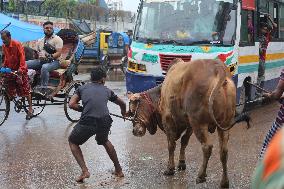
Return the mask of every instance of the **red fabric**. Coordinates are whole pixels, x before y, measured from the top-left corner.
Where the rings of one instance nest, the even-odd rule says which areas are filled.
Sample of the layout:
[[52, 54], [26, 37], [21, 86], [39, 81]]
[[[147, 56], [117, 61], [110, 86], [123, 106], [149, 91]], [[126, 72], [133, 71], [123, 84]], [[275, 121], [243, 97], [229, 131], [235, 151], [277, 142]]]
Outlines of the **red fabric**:
[[4, 66], [10, 68], [15, 71], [17, 71], [20, 69], [23, 73], [27, 73], [27, 66], [25, 60], [25, 56], [24, 49], [20, 42], [13, 40], [12, 39], [9, 46], [3, 45], [4, 60]]
[[133, 58], [132, 55], [132, 50], [133, 49], [129, 48], [128, 55], [129, 58]]
[[8, 95], [11, 97], [15, 97], [17, 95], [21, 97], [25, 97], [29, 95], [31, 90], [31, 88], [29, 82], [28, 75], [26, 74], [22, 74], [22, 76], [17, 77], [13, 76], [9, 78], [6, 78], [7, 85], [8, 91]]
[[242, 9], [251, 10], [255, 10], [255, 0], [242, 0]]
[[50, 74], [50, 78], [60, 78], [62, 74], [58, 72], [55, 70], [53, 71], [51, 71]]
[[261, 44], [261, 48], [262, 50], [260, 54], [260, 59], [264, 61], [265, 61], [266, 57], [266, 53], [268, 45], [272, 38], [271, 34], [273, 31], [269, 32], [268, 32], [265, 37], [265, 41]]

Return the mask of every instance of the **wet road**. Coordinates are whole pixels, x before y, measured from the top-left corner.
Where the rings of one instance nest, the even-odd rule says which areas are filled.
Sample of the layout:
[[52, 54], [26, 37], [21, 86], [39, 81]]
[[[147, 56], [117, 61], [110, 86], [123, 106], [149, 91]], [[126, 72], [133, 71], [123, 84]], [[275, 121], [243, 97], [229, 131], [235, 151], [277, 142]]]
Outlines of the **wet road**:
[[[8, 119], [0, 129], [0, 189], [7, 189], [46, 189], [59, 189], [76, 188], [81, 189], [104, 188], [121, 188], [130, 189], [159, 188], [163, 189], [204, 188], [214, 189], [218, 188], [222, 172], [218, 149], [217, 134], [212, 135], [214, 147], [207, 171], [207, 183], [195, 185], [195, 179], [202, 160], [201, 146], [193, 135], [191, 138], [186, 153], [187, 169], [170, 177], [163, 176], [162, 172], [166, 167], [168, 156], [167, 144], [165, 135], [159, 130], [153, 137], [148, 134], [141, 138], [133, 137], [130, 123], [114, 117], [114, 123], [109, 137], [116, 149], [126, 178], [118, 179], [111, 175], [113, 166], [103, 147], [97, 145], [93, 137], [81, 147], [92, 176], [83, 184], [74, 183], [74, 178], [81, 172], [69, 149], [67, 138], [73, 126], [65, 117], [63, 106], [51, 106], [46, 108], [40, 116], [26, 122], [24, 113], [17, 114], [11, 108], [11, 113]], [[251, 176], [257, 162], [257, 157], [260, 150], [262, 141], [273, 120], [278, 109], [278, 104], [271, 104], [252, 111], [253, 124], [251, 129], [247, 130], [244, 124], [238, 124], [232, 129], [229, 144], [229, 153], [228, 166], [231, 188], [237, 188], [244, 189], [249, 188]], [[124, 82], [107, 82], [107, 86], [114, 90], [119, 96], [126, 100]], [[118, 106], [110, 103], [109, 107], [112, 113], [120, 113]], [[176, 162], [178, 161], [179, 141], [176, 151]], [[84, 79], [88, 76], [80, 76]]]

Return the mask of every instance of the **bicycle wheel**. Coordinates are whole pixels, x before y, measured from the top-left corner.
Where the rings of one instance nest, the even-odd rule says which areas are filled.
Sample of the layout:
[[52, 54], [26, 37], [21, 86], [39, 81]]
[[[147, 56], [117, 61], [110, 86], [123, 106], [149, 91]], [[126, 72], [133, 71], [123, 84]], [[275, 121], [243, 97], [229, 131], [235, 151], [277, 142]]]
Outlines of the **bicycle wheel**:
[[[35, 117], [39, 115], [44, 109], [46, 105], [46, 99], [43, 98], [42, 95], [32, 92], [31, 95], [32, 99], [32, 103], [33, 115]], [[29, 107], [28, 103], [27, 98], [25, 98], [23, 107], [25, 112], [28, 113], [29, 109]]]
[[[74, 84], [67, 90], [65, 94], [64, 105], [64, 111], [66, 116], [69, 121], [74, 122], [78, 122], [80, 118], [81, 114], [82, 113], [69, 108], [69, 102], [71, 98], [75, 93], [75, 92], [78, 88], [79, 87], [83, 85], [82, 83], [76, 83]], [[82, 103], [80, 100], [79, 104], [82, 105], [81, 103]]]
[[5, 122], [8, 117], [10, 110], [10, 102], [7, 94], [4, 90], [0, 90], [0, 126]]

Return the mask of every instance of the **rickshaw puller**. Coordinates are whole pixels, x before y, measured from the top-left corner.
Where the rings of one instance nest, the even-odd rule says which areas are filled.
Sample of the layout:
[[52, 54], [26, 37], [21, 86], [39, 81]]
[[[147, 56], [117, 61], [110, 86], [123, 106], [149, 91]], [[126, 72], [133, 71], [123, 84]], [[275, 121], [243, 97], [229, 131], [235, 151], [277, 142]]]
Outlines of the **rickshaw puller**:
[[9, 31], [5, 30], [5, 31], [1, 32], [1, 38], [3, 42], [3, 47], [4, 59], [3, 66], [11, 69], [18, 72], [18, 76], [17, 80], [8, 80], [8, 86], [7, 84], [9, 98], [14, 97], [17, 95], [21, 97], [26, 97], [28, 101], [29, 107], [29, 111], [26, 116], [26, 119], [29, 120], [33, 117], [33, 112], [31, 98], [31, 93], [30, 95], [31, 88], [29, 84], [28, 76], [27, 71], [27, 66], [25, 60], [25, 56], [24, 49], [21, 43], [15, 40], [11, 40], [11, 35]]

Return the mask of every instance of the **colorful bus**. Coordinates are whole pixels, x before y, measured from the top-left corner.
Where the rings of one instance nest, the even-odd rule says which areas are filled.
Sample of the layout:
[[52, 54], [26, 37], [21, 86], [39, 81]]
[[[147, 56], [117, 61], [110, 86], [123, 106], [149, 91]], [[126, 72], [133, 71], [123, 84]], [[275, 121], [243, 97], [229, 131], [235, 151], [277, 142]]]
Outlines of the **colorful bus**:
[[268, 46], [266, 55], [264, 88], [270, 90], [275, 87], [281, 71], [284, 67], [284, 0], [193, 0], [144, 0], [140, 2], [134, 35], [134, 39], [128, 57], [129, 61], [126, 76], [127, 91], [140, 92], [153, 87], [162, 82], [173, 59], [180, 58], [186, 61], [198, 59], [219, 59], [227, 64], [237, 87], [238, 102], [250, 101], [256, 99], [255, 88], [247, 84], [247, 81], [256, 83], [258, 78], [259, 56], [259, 27], [262, 22], [267, 21], [268, 13], [278, 26], [272, 34], [272, 38]]

